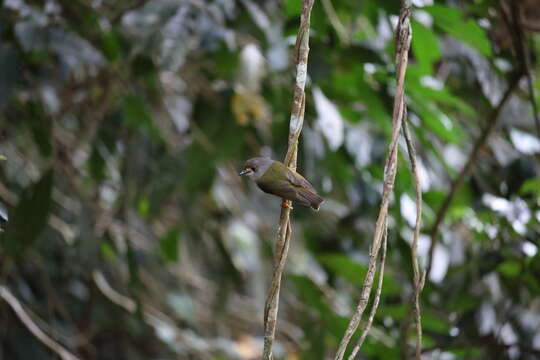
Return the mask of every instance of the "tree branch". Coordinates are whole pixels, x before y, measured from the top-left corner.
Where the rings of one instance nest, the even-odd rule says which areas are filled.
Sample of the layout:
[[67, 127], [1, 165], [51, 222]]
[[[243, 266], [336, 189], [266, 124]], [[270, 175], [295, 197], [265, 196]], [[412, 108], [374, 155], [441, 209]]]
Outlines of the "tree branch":
[[518, 84], [523, 74], [520, 70], [519, 72], [513, 74], [510, 80], [506, 91], [496, 107], [488, 114], [486, 123], [487, 123], [480, 136], [476, 141], [472, 151], [465, 165], [455, 179], [451, 181], [450, 189], [440, 208], [437, 212], [435, 221], [429, 233], [431, 241], [428, 258], [429, 258], [426, 272], [426, 276], [429, 280], [429, 275], [432, 267], [434, 250], [438, 240], [438, 231], [441, 224], [460, 185], [465, 181], [478, 158], [480, 153], [496, 125], [500, 113]]
[[416, 217], [414, 235], [411, 250], [411, 259], [413, 267], [414, 281], [414, 285], [413, 304], [415, 316], [416, 330], [416, 348], [415, 359], [421, 360], [422, 338], [421, 312], [420, 303], [420, 295], [424, 285], [425, 279], [425, 272], [421, 273], [419, 269], [418, 256], [417, 250], [419, 237], [421, 228], [422, 212], [422, 192], [420, 178], [418, 172], [416, 160], [416, 152], [409, 131], [407, 116], [404, 111], [403, 130], [406, 142], [414, 180], [415, 184], [416, 200]]
[[352, 352], [348, 359], [349, 360], [354, 360], [355, 357], [363, 344], [372, 325], [374, 317], [378, 308], [380, 300], [380, 295], [381, 295], [384, 276], [384, 270], [386, 257], [387, 245], [387, 224], [384, 226], [386, 227], [383, 240], [381, 258], [379, 268], [379, 277], [375, 296], [373, 301], [372, 306], [368, 320], [364, 326], [360, 337]]
[[384, 185], [381, 203], [371, 247], [368, 267], [368, 271], [364, 280], [359, 301], [356, 309], [350, 321], [336, 353], [334, 360], [342, 360], [349, 342], [358, 327], [368, 302], [371, 292], [378, 254], [380, 249], [383, 237], [387, 230], [387, 217], [390, 195], [392, 194], [397, 170], [397, 158], [398, 152], [397, 141], [401, 128], [405, 106], [404, 97], [404, 84], [411, 38], [410, 22], [411, 8], [411, 4], [410, 0], [403, 0], [396, 32], [396, 71], [397, 83], [394, 101], [392, 127], [392, 136], [384, 168]]
[[57, 342], [48, 335], [36, 324], [20, 302], [5, 285], [0, 285], [0, 297], [4, 299], [15, 313], [20, 320], [33, 335], [46, 346], [57, 354], [62, 360], [79, 360], [79, 358], [70, 352], [63, 346]]
[[516, 54], [521, 65], [526, 78], [530, 99], [533, 116], [535, 123], [537, 134], [540, 138], [540, 119], [538, 109], [536, 102], [533, 79], [531, 72], [530, 59], [527, 49], [527, 43], [525, 34], [522, 27], [520, 5], [520, 1], [513, 1], [510, 6], [511, 6], [512, 23], [514, 30], [516, 40], [515, 42]]
[[[297, 161], [298, 141], [303, 125], [305, 105], [305, 87], [307, 75], [307, 68], [309, 49], [309, 38], [310, 16], [314, 0], [303, 0], [300, 24], [296, 41], [295, 51], [296, 57], [296, 80], [291, 112], [288, 145], [288, 149], [284, 163], [292, 169], [296, 169]], [[272, 347], [275, 335], [275, 331], [278, 311], [281, 280], [288, 252], [291, 234], [290, 213], [290, 207], [282, 207], [280, 217], [278, 232], [278, 236], [275, 248], [273, 271], [271, 285], [266, 299], [264, 317], [264, 339], [263, 360], [272, 360]]]

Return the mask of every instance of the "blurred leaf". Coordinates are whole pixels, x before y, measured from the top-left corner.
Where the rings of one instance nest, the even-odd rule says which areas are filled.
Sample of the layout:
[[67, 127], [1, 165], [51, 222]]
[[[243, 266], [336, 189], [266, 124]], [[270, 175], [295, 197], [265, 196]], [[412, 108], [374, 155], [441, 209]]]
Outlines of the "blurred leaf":
[[295, 17], [300, 15], [301, 13], [302, 7], [302, 3], [301, 1], [293, 0], [285, 0], [284, 3], [286, 17]]
[[534, 178], [526, 180], [522, 185], [519, 191], [520, 194], [533, 194], [537, 196], [540, 196], [540, 177], [536, 177], [538, 178]]
[[292, 279], [298, 291], [302, 296], [306, 303], [317, 310], [322, 314], [328, 314], [332, 312], [329, 307], [324, 300], [325, 297], [323, 292], [321, 290], [311, 279], [304, 275], [292, 275]]
[[[139, 287], [141, 285], [141, 281], [139, 271], [139, 267], [138, 250], [134, 248], [131, 240], [126, 242], [127, 248], [126, 254], [126, 258], [129, 272], [129, 278], [128, 285], [131, 291], [133, 292], [135, 288]], [[137, 304], [138, 311], [140, 310], [139, 307], [140, 304]], [[135, 300], [139, 303], [138, 299]]]
[[166, 261], [173, 262], [177, 262], [179, 254], [179, 233], [178, 229], [174, 228], [169, 230], [165, 236], [161, 237], [159, 241], [160, 243], [160, 247], [162, 255]]
[[436, 5], [429, 7], [423, 7], [422, 10], [426, 11], [432, 15], [435, 21], [434, 24], [449, 34], [475, 48], [484, 56], [489, 57], [492, 55], [491, 46], [485, 31], [480, 27], [476, 21], [472, 19], [468, 20], [464, 19], [462, 12], [457, 8], [440, 5]]
[[97, 146], [93, 146], [88, 161], [88, 165], [89, 171], [93, 179], [100, 181], [105, 179], [105, 175], [106, 169], [105, 164], [105, 160]]
[[154, 90], [156, 87], [157, 81], [156, 76], [159, 71], [151, 58], [147, 56], [141, 55], [137, 55], [131, 63], [131, 66], [135, 79], [141, 80], [145, 87], [145, 91]]
[[0, 44], [0, 110], [9, 103], [13, 91], [16, 87], [20, 75], [19, 64], [19, 59], [15, 48], [9, 44]]
[[326, 301], [326, 296], [319, 287], [308, 277], [304, 275], [292, 275], [293, 282], [299, 294], [301, 294], [303, 301], [318, 312], [320, 321], [333, 337], [336, 343], [338, 342], [346, 328], [349, 321], [349, 317], [336, 315]]
[[398, 321], [403, 319], [408, 312], [409, 311], [409, 307], [405, 304], [398, 304], [396, 305], [385, 305], [384, 315], [392, 317], [394, 320]]
[[218, 49], [214, 55], [220, 59], [215, 65], [214, 69], [216, 77], [225, 80], [232, 80], [234, 76], [238, 75], [238, 70], [240, 54], [237, 52], [230, 49], [224, 44]]
[[364, 278], [367, 273], [367, 267], [354, 261], [346, 256], [338, 254], [331, 254], [329, 255], [322, 255], [318, 257], [319, 261], [325, 266], [329, 268], [332, 272], [344, 278], [344, 279], [357, 286], [361, 286]]
[[142, 197], [137, 203], [137, 209], [139, 213], [142, 217], [147, 218], [149, 215], [150, 209], [150, 205], [149, 201], [147, 197]]
[[445, 192], [437, 190], [429, 190], [423, 195], [423, 199], [425, 203], [429, 205], [431, 209], [436, 210], [441, 206], [445, 198], [446, 194]]
[[[318, 256], [318, 260], [335, 274], [342, 277], [349, 282], [359, 287], [361, 287], [367, 272], [367, 267], [354, 261], [348, 257], [340, 254], [331, 254], [325, 255]], [[387, 274], [385, 274], [383, 282], [383, 293], [387, 295], [394, 294], [399, 294], [400, 290], [400, 286]], [[377, 283], [378, 274], [376, 274], [374, 282]]]
[[193, 195], [208, 190], [213, 183], [216, 171], [216, 165], [212, 156], [203, 146], [198, 143], [195, 143], [190, 146], [185, 155], [186, 162], [187, 166], [186, 171], [190, 176], [183, 176], [185, 190], [188, 194]]
[[34, 243], [46, 226], [52, 201], [51, 196], [53, 184], [53, 170], [48, 170], [41, 178], [38, 182], [26, 188], [22, 193], [13, 214], [10, 218], [4, 238], [3, 244], [6, 252], [13, 256], [17, 256]]
[[246, 125], [252, 122], [257, 122], [263, 120], [265, 108], [265, 100], [258, 94], [250, 92], [236, 92], [232, 98], [232, 102], [231, 107], [236, 120], [241, 125]]
[[147, 109], [147, 106], [144, 99], [140, 96], [135, 94], [129, 94], [124, 98], [123, 105], [123, 113], [126, 123], [136, 129], [142, 130], [155, 137], [159, 139], [159, 134], [157, 130], [154, 126], [153, 121]]
[[425, 311], [422, 314], [422, 324], [423, 328], [427, 331], [437, 332], [443, 334], [448, 334], [450, 327], [448, 323], [444, 320], [437, 316], [429, 312]]
[[454, 311], [461, 313], [472, 310], [477, 307], [481, 303], [482, 299], [468, 294], [461, 293], [458, 297], [450, 303], [449, 310]]
[[334, 73], [332, 77], [333, 81], [332, 90], [328, 95], [334, 97], [338, 97], [346, 101], [355, 102], [359, 102], [363, 105], [364, 110], [368, 117], [377, 122], [380, 127], [389, 133], [391, 126], [390, 116], [387, 109], [383, 96], [372, 88], [371, 84], [366, 83], [365, 74], [363, 67], [357, 65], [348, 71]]
[[459, 144], [464, 140], [463, 134], [454, 122], [432, 102], [426, 102], [425, 98], [418, 96], [413, 95], [414, 101], [411, 105], [422, 121], [423, 124], [430, 130], [438, 136], [444, 141], [452, 143]]
[[412, 48], [415, 56], [420, 64], [421, 67], [425, 73], [431, 73], [431, 65], [441, 57], [441, 53], [439, 47], [438, 39], [434, 32], [418, 22], [413, 20], [412, 25], [413, 36], [412, 39]]
[[52, 121], [50, 117], [46, 115], [40, 105], [32, 102], [24, 105], [24, 110], [28, 111], [28, 117], [25, 123], [30, 129], [35, 142], [42, 155], [47, 157], [51, 155], [52, 151], [51, 137], [52, 133]]
[[341, 149], [335, 152], [328, 152], [324, 160], [324, 165], [326, 168], [328, 173], [342, 185], [346, 185], [353, 181], [354, 173], [349, 164], [346, 158], [345, 151]]
[[116, 254], [115, 251], [108, 242], [104, 241], [101, 241], [100, 243], [100, 247], [101, 253], [105, 260], [109, 260], [109, 261], [116, 258]]
[[120, 39], [117, 33], [113, 31], [111, 31], [103, 34], [101, 39], [103, 52], [109, 60], [114, 61], [118, 61], [121, 55]]
[[497, 266], [497, 271], [502, 275], [506, 277], [515, 277], [517, 276], [521, 273], [522, 267], [520, 263], [514, 260], [506, 260]]
[[447, 217], [451, 219], [462, 219], [464, 215], [469, 213], [474, 214], [474, 210], [471, 207], [472, 197], [471, 190], [469, 186], [461, 186], [455, 193], [449, 208]]
[[485, 355], [484, 351], [485, 350], [479, 347], [478, 347], [470, 346], [472, 347], [468, 347], [459, 349], [453, 349], [448, 352], [450, 352], [456, 355], [457, 358], [462, 359], [478, 359], [483, 358], [482, 355]]
[[[444, 105], [450, 109], [459, 111], [470, 116], [476, 116], [476, 111], [460, 97], [454, 95], [445, 88], [442, 83], [438, 83], [436, 79], [426, 75], [415, 66], [411, 65], [408, 69], [406, 79], [408, 85], [409, 93], [413, 95], [416, 100], [425, 103], [427, 99], [435, 102], [439, 105]], [[435, 82], [435, 86], [440, 85], [442, 88], [435, 88], [432, 84], [431, 86], [425, 82], [430, 80]]]

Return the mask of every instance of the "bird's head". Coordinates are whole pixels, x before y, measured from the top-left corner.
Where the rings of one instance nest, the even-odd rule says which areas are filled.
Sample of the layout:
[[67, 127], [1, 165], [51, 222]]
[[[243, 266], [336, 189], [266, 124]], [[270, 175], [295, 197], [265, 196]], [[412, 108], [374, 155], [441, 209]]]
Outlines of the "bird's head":
[[244, 165], [243, 170], [238, 174], [243, 175], [252, 176], [257, 179], [264, 175], [273, 162], [273, 160], [269, 158], [257, 157], [256, 158], [252, 158], [246, 161]]

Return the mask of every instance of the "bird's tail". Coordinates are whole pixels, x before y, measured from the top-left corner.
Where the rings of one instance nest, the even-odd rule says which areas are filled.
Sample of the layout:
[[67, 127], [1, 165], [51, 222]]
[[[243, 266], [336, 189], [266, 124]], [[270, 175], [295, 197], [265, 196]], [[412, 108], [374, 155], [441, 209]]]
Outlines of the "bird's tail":
[[312, 192], [305, 190], [303, 193], [304, 198], [308, 201], [310, 206], [315, 210], [318, 211], [321, 205], [324, 201], [325, 200], [318, 195]]

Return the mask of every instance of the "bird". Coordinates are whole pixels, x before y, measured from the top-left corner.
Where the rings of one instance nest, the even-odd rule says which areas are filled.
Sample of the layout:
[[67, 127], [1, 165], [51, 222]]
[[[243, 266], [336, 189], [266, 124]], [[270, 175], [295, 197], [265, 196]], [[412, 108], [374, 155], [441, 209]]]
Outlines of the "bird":
[[[301, 175], [292, 169], [280, 162], [266, 157], [255, 157], [246, 161], [242, 170], [238, 175], [246, 175], [253, 179], [259, 188], [266, 193], [272, 194], [287, 200], [290, 200], [301, 205], [310, 207], [318, 211], [321, 205], [325, 201], [317, 193], [314, 187]], [[284, 200], [281, 206], [290, 207], [288, 203]]]

